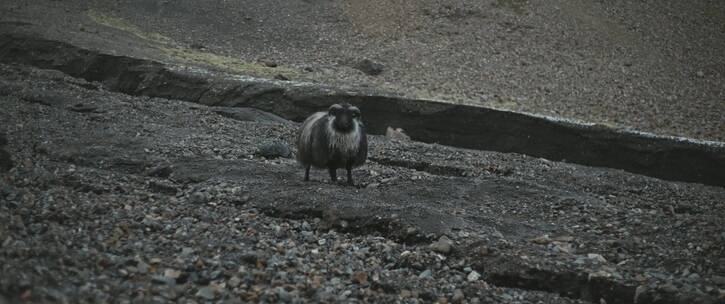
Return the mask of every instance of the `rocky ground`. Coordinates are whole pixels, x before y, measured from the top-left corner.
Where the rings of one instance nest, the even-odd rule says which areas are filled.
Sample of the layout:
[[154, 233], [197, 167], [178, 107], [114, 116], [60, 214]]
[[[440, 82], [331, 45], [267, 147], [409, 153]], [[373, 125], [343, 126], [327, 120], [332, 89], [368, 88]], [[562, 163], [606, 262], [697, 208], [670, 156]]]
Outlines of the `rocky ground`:
[[[626, 3], [619, 1], [427, 1], [38, 1], [0, 2], [0, 31], [4, 53], [15, 50], [11, 37], [35, 37], [33, 65], [64, 68], [95, 83], [52, 70], [13, 64], [12, 52], [1, 54], [0, 80], [0, 303], [265, 302], [485, 303], [725, 303], [725, 188], [662, 180], [612, 169], [590, 167], [515, 154], [469, 150], [371, 135], [369, 162], [354, 172], [356, 187], [328, 182], [325, 172], [315, 171], [310, 182], [302, 182], [303, 170], [294, 161], [293, 139], [298, 125], [271, 113], [144, 96], [145, 84], [157, 91], [202, 96], [219, 88], [195, 77], [169, 84], [147, 72], [164, 73], [166, 65], [198, 72], [224, 70], [248, 82], [261, 81], [239, 75], [288, 80], [322, 83], [341, 89], [359, 87], [399, 94], [578, 118], [657, 132], [723, 141], [723, 83], [725, 72], [721, 1], [669, 1]], [[67, 41], [76, 56], [53, 56], [47, 49], [59, 51]], [[256, 94], [281, 91], [267, 88]]]
[[37, 28], [50, 38], [71, 41], [89, 48], [133, 56], [206, 65], [258, 76], [357, 87], [371, 87], [412, 97], [437, 99], [562, 117], [638, 129], [655, 133], [725, 141], [725, 89], [725, 2], [704, 0], [625, 1], [619, 0], [593, 1], [460, 0], [452, 1], [426, 0], [241, 1], [159, 0], [37, 1], [5, 1], [0, 4], [1, 26], [18, 25]]
[[355, 172], [356, 188], [328, 182], [324, 172], [314, 172], [311, 182], [302, 182], [303, 172], [289, 155], [296, 124], [260, 111], [205, 106], [181, 101], [123, 95], [107, 91], [101, 84], [73, 78], [59, 72], [0, 64], [0, 119], [14, 167], [0, 175], [0, 302], [206, 302], [210, 301], [319, 302], [618, 303], [718, 303], [725, 300], [725, 192], [723, 188], [665, 181], [608, 169], [554, 162], [520, 155], [459, 149], [371, 136], [370, 162]]

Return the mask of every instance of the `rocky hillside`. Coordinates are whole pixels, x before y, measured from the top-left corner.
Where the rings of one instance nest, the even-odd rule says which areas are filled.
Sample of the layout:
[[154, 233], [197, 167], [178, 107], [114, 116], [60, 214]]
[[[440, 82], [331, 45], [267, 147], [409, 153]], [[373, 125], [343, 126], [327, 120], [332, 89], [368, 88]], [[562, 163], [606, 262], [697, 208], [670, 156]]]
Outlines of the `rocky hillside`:
[[94, 46], [124, 53], [136, 52], [150, 57], [149, 51], [128, 46], [126, 39], [135, 39], [157, 51], [160, 58], [194, 62], [234, 69], [249, 74], [357, 87], [368, 86], [417, 98], [433, 98], [449, 102], [475, 104], [628, 127], [656, 133], [725, 141], [725, 89], [725, 2], [704, 0], [684, 1], [561, 0], [549, 1], [505, 0], [372, 0], [292, 1], [128, 0], [71, 2], [42, 0], [29, 2], [6, 1], [0, 5], [3, 19], [40, 26], [53, 36], [86, 42]]

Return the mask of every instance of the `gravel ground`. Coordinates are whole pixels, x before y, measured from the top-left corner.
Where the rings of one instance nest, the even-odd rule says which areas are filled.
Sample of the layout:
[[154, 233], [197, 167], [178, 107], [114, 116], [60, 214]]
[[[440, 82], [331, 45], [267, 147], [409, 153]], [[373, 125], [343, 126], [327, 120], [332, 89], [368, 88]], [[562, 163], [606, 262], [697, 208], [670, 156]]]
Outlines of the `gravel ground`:
[[[209, 107], [181, 101], [130, 96], [106, 91], [102, 86], [56, 72], [19, 66], [0, 65], [0, 115], [15, 168], [0, 174], [0, 302], [185, 302], [353, 302], [582, 303], [713, 303], [725, 301], [725, 190], [717, 187], [663, 181], [620, 171], [547, 161], [520, 155], [475, 151], [371, 136], [371, 162], [355, 171], [357, 188], [328, 183], [322, 171], [314, 172], [311, 182], [302, 182], [302, 170], [279, 148], [291, 144], [297, 125], [258, 111]], [[229, 115], [229, 111], [249, 111], [244, 115]]]
[[150, 1], [146, 0], [94, 1], [78, 4], [48, 0], [18, 3], [9, 1], [0, 5], [5, 20], [21, 21], [36, 25], [49, 35], [70, 38], [86, 35], [91, 46], [128, 54], [140, 52], [126, 44], [124, 33], [159, 51], [156, 55], [143, 53], [163, 60], [178, 60], [209, 64], [253, 75], [318, 82], [343, 86], [368, 86], [410, 96], [482, 105], [628, 127], [656, 133], [725, 141], [725, 2], [704, 0], [690, 1], [582, 1], [468, 0], [446, 1], [431, 0], [237, 1]]

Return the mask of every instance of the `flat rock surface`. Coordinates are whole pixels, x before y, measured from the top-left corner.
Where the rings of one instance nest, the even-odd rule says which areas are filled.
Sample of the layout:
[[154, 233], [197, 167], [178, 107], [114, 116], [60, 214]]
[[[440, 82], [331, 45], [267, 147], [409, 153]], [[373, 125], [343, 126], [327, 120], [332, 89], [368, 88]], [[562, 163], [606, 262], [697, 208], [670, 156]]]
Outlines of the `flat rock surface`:
[[548, 161], [516, 154], [475, 151], [371, 136], [370, 162], [355, 171], [356, 188], [328, 182], [323, 171], [313, 172], [311, 182], [302, 182], [303, 171], [292, 158], [266, 158], [255, 155], [261, 145], [286, 143], [291, 149], [297, 125], [262, 112], [248, 111], [239, 119], [222, 108], [159, 98], [135, 97], [107, 91], [100, 84], [70, 77], [60, 72], [0, 64], [0, 115], [15, 167], [0, 176], [0, 300], [42, 302], [214, 301], [346, 301], [389, 302], [580, 303], [715, 303], [725, 300], [725, 192], [724, 188], [664, 181], [615, 170]]
[[688, 1], [573, 1], [471, 0], [447, 1], [431, 0], [235, 1], [187, 0], [39, 1], [3, 1], [0, 5], [0, 29], [10, 27], [39, 32], [50, 38], [118, 54], [211, 67], [268, 78], [313, 82], [341, 86], [374, 88], [415, 98], [427, 98], [563, 117], [632, 128], [655, 133], [725, 141], [725, 89], [725, 2], [704, 0]]

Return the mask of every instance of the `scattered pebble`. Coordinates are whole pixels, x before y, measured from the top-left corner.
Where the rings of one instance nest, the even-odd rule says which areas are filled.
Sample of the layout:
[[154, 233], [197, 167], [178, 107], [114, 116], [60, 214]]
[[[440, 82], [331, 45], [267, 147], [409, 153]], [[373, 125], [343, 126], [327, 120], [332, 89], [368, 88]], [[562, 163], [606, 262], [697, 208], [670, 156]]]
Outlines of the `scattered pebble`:
[[467, 279], [469, 282], [478, 281], [481, 275], [476, 271], [472, 271], [467, 275]]
[[439, 240], [431, 244], [430, 247], [433, 251], [444, 254], [447, 254], [451, 252], [453, 244], [453, 242], [445, 236], [442, 236]]

